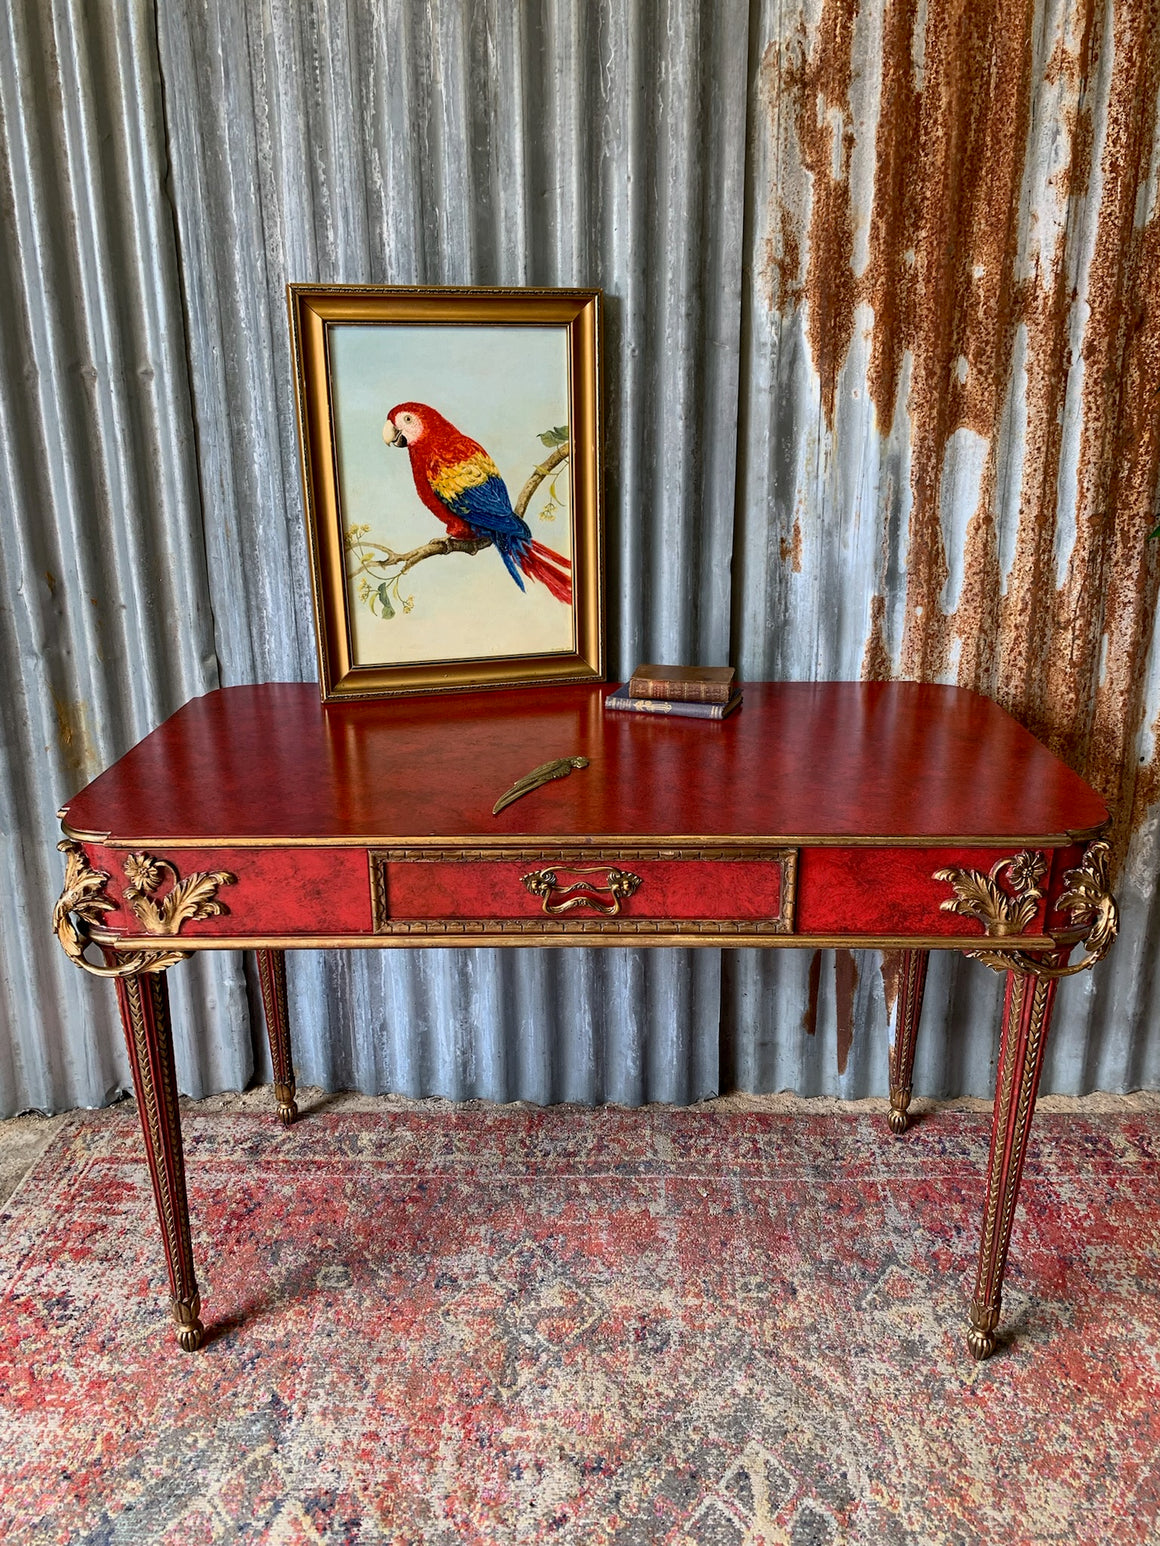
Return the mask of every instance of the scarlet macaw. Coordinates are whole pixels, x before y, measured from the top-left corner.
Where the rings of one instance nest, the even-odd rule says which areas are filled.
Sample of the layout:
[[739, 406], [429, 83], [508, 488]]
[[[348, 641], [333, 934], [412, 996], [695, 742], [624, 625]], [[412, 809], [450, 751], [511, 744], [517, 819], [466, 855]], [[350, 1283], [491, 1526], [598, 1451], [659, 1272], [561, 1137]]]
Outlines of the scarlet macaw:
[[496, 547], [505, 566], [521, 590], [525, 590], [522, 575], [541, 581], [558, 601], [572, 604], [571, 561], [532, 538], [528, 525], [514, 512], [509, 493], [494, 461], [481, 445], [463, 434], [435, 409], [421, 403], [407, 402], [392, 408], [383, 427], [383, 440], [389, 446], [408, 448], [415, 487], [421, 501], [444, 525], [450, 538], [486, 539]]

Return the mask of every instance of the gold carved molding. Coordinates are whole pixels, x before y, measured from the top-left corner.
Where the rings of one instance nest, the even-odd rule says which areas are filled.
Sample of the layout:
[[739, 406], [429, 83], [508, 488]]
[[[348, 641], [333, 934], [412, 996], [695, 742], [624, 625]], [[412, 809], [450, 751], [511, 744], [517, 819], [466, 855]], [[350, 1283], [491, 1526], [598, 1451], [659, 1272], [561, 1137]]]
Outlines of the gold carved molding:
[[[97, 977], [116, 978], [164, 971], [190, 954], [182, 949], [139, 949], [120, 957], [115, 965], [100, 966], [89, 960], [85, 952], [92, 940], [92, 931], [117, 904], [105, 893], [109, 873], [93, 869], [82, 846], [67, 838], [56, 845], [66, 858], [65, 884], [53, 912], [53, 928], [64, 951], [74, 964]], [[225, 871], [193, 873], [182, 879], [172, 864], [139, 851], [127, 855], [123, 866], [128, 883], [124, 892], [125, 901], [148, 935], [175, 937], [186, 922], [219, 915], [226, 909], [215, 897], [220, 885], [234, 883], [236, 877]]]
[[[1071, 925], [1067, 930], [1047, 930], [1058, 949], [1082, 944], [1086, 953], [1078, 962], [1053, 966], [1036, 954], [1016, 949], [1009, 951], [971, 950], [966, 953], [997, 971], [1011, 971], [1048, 978], [1069, 976], [1090, 968], [1105, 956], [1118, 933], [1118, 909], [1109, 889], [1108, 868], [1110, 845], [1102, 838], [1088, 844], [1080, 865], [1067, 871], [1055, 911], [1070, 915]], [[977, 919], [990, 939], [1001, 940], [1020, 935], [1034, 919], [1044, 892], [1039, 888], [1047, 867], [1042, 854], [1023, 851], [1011, 858], [998, 861], [989, 873], [967, 869], [940, 869], [932, 878], [952, 884], [956, 896], [940, 903], [942, 909]]]

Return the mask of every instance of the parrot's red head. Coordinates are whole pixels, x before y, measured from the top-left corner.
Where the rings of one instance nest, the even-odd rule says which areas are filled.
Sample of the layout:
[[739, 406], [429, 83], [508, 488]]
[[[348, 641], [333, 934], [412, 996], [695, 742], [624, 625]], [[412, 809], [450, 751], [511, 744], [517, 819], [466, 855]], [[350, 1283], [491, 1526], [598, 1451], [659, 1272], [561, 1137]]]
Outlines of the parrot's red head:
[[383, 428], [383, 440], [387, 445], [408, 448], [414, 447], [422, 440], [434, 441], [457, 436], [457, 432], [447, 419], [436, 410], [425, 404], [414, 402], [405, 402], [394, 407], [388, 415]]

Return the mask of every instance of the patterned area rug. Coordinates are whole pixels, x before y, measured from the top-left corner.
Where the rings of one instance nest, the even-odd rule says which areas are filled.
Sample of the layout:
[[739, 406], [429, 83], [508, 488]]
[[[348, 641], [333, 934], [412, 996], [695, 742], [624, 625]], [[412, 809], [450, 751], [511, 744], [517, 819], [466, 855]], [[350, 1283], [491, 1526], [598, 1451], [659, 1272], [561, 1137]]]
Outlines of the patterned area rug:
[[975, 1251], [988, 1121], [975, 1113], [943, 1112], [893, 1141], [881, 1117], [509, 1108], [381, 1116], [322, 1112], [283, 1132], [271, 1117], [192, 1115], [186, 1123], [195, 1242], [210, 1340], [201, 1355], [182, 1355], [173, 1341], [148, 1179], [133, 1109], [66, 1127], [0, 1215], [0, 1536], [15, 1543], [267, 1542], [731, 1546], [1013, 1542], [1138, 1543], [1160, 1538], [1160, 1115], [1038, 1117], [1014, 1240], [1003, 1326], [1015, 1339], [980, 1366], [965, 1354], [962, 1306]]

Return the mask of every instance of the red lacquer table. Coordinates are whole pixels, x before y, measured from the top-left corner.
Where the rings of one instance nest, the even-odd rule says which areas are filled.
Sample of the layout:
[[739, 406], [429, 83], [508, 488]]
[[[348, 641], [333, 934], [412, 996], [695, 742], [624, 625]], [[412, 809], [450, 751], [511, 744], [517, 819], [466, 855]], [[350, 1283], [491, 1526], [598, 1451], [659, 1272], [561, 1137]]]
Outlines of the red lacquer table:
[[[293, 948], [640, 945], [882, 948], [902, 951], [900, 999], [890, 1057], [890, 1128], [906, 1131], [915, 1043], [929, 949], [963, 950], [1008, 973], [980, 1251], [967, 1340], [976, 1358], [993, 1350], [1010, 1233], [1057, 977], [1089, 967], [1113, 942], [1117, 920], [1107, 881], [1106, 810], [1099, 796], [997, 706], [960, 688], [897, 684], [747, 684], [743, 709], [721, 723], [604, 712], [605, 686], [523, 689], [323, 706], [311, 684], [222, 689], [190, 703], [93, 782], [62, 811], [67, 878], [54, 920], [61, 943], [78, 966], [115, 979], [163, 1235], [181, 1347], [197, 1349], [204, 1335], [191, 1248], [165, 971], [195, 949], [255, 949], [283, 1121], [297, 1116], [286, 1004], [284, 951]], [[497, 797], [539, 763], [576, 756], [589, 762], [492, 815]]]

